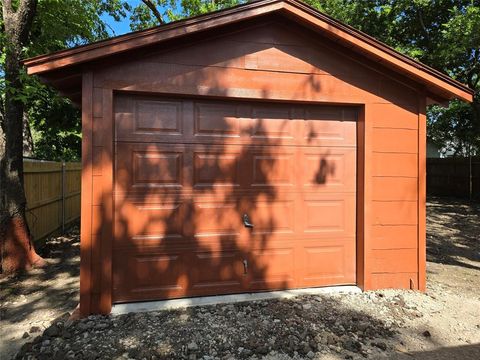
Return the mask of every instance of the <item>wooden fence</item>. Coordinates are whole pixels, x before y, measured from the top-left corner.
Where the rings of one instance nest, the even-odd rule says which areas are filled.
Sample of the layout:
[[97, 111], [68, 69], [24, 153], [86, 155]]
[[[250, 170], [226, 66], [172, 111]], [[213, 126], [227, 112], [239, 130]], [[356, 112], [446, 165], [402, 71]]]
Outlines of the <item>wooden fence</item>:
[[[470, 197], [471, 190], [471, 198], [480, 199], [480, 157], [475, 157], [471, 159], [471, 167], [469, 158], [427, 158], [427, 192], [429, 195], [462, 197], [466, 198]], [[471, 169], [471, 177], [470, 174], [470, 167]]]
[[63, 230], [67, 225], [80, 217], [81, 163], [68, 163], [44, 161], [40, 161], [24, 159], [24, 183], [27, 200], [27, 220], [34, 239], [38, 240], [47, 236], [59, 230]]

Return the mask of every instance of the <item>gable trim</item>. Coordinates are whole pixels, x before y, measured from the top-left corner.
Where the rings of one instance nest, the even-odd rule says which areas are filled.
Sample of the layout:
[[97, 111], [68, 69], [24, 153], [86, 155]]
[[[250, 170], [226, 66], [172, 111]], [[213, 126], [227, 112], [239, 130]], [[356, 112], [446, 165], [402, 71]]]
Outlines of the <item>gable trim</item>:
[[183, 36], [250, 19], [266, 14], [278, 12], [308, 26], [324, 35], [342, 43], [353, 50], [413, 79], [418, 82], [425, 84], [426, 90], [443, 99], [459, 98], [466, 101], [473, 101], [473, 90], [442, 73], [402, 54], [372, 37], [338, 21], [296, 0], [260, 0], [231, 8], [163, 25], [157, 27], [128, 34], [86, 45], [28, 59], [24, 61], [28, 74], [40, 74], [118, 54]]

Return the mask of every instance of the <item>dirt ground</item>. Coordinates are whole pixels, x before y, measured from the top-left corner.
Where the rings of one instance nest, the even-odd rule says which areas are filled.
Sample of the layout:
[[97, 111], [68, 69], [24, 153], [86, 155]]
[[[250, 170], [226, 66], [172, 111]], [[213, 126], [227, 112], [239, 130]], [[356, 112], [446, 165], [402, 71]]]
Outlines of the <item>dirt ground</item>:
[[367, 358], [409, 359], [480, 359], [480, 205], [452, 199], [429, 199], [427, 210], [427, 290], [425, 294], [412, 291], [387, 290], [354, 294], [338, 294], [200, 307], [170, 311], [130, 314], [112, 317], [94, 316], [74, 322], [67, 320], [68, 312], [72, 312], [78, 302], [79, 245], [78, 230], [74, 228], [68, 235], [50, 240], [42, 255], [49, 259], [51, 267], [18, 277], [0, 279], [1, 294], [0, 305], [0, 352], [2, 360], [13, 357], [18, 350], [17, 358], [62, 359], [128, 358], [139, 359], [171, 358], [192, 359], [358, 359]]
[[80, 262], [79, 233], [78, 227], [74, 227], [65, 235], [48, 239], [45, 247], [38, 252], [48, 261], [49, 265], [44, 269], [34, 269], [29, 273], [14, 277], [0, 277], [0, 352], [2, 360], [12, 357], [24, 343], [30, 341], [36, 336], [41, 334], [50, 324], [56, 318], [67, 312], [72, 312], [79, 303], [79, 266]]

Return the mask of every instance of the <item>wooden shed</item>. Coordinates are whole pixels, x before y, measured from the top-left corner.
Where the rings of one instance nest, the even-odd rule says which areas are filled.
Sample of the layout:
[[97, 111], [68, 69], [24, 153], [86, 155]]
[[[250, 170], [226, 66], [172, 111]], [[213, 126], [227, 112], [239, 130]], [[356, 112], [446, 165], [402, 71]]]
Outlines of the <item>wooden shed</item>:
[[430, 103], [444, 103], [454, 98], [472, 101], [472, 90], [441, 73], [411, 59], [368, 36], [317, 11], [296, 0], [263, 0], [24, 61], [29, 74], [36, 74], [82, 107], [81, 310], [82, 314], [111, 312], [111, 304], [207, 295], [353, 284], [365, 290], [392, 287], [424, 290], [426, 272], [425, 211], [426, 106]]

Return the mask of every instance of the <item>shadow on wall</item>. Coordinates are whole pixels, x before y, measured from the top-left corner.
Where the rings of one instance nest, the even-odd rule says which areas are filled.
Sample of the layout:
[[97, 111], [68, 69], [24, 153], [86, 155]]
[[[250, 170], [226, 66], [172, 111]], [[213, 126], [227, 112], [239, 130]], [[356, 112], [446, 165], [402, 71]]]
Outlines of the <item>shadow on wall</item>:
[[[114, 301], [145, 300], [160, 298], [238, 292], [260, 289], [279, 289], [294, 286], [293, 267], [294, 240], [298, 229], [292, 196], [301, 189], [298, 179], [299, 163], [291, 135], [299, 126], [289, 105], [260, 105], [253, 117], [249, 105], [241, 102], [227, 105], [217, 102], [199, 102], [118, 96], [116, 100], [117, 124], [115, 199], [115, 235], [113, 255], [114, 283]], [[170, 106], [176, 106], [180, 101], [182, 130], [177, 135], [156, 137], [152, 128], [170, 120], [157, 116]], [[322, 186], [335, 174], [335, 166], [328, 160], [329, 152], [319, 157], [317, 168], [310, 183]], [[190, 121], [198, 134], [191, 138], [187, 134]], [[137, 123], [137, 130], [126, 129], [132, 121]], [[253, 222], [254, 228], [248, 228], [244, 222]], [[99, 219], [103, 224], [106, 219], [102, 214]], [[139, 130], [138, 123], [147, 128]], [[200, 117], [191, 121], [191, 115]]]
[[[109, 229], [114, 229], [113, 252], [113, 270], [114, 302], [200, 295], [215, 293], [233, 293], [247, 290], [284, 288], [293, 284], [293, 265], [289, 259], [293, 250], [293, 240], [299, 236], [298, 216], [291, 206], [293, 193], [304, 191], [296, 179], [302, 167], [312, 173], [308, 180], [311, 192], [324, 186], [340, 172], [327, 150], [306, 166], [290, 150], [296, 146], [293, 140], [296, 135], [307, 141], [301, 146], [327, 146], [313, 129], [310, 133], [293, 135], [295, 119], [303, 119], [290, 104], [250, 102], [269, 109], [261, 114], [248, 113], [248, 106], [241, 102], [228, 109], [219, 110], [205, 105], [205, 118], [198, 120], [193, 117], [201, 105], [189, 100], [158, 98], [136, 98], [135, 93], [150, 93], [185, 91], [213, 98], [239, 96], [229, 82], [239, 70], [238, 59], [252, 53], [255, 49], [222, 45], [221, 39], [213, 39], [209, 48], [197, 48], [195, 44], [168, 52], [137, 56], [134, 61], [118, 57], [117, 63], [104, 67], [100, 65], [94, 75], [95, 86], [114, 87], [115, 126], [116, 148], [110, 152], [103, 139], [108, 138], [109, 126], [93, 125], [95, 147], [87, 150], [96, 152], [83, 156], [94, 157], [92, 240], [93, 248], [85, 250], [92, 255], [91, 271], [102, 276], [92, 275], [92, 305], [101, 300], [103, 283], [108, 284], [110, 264], [104, 261], [101, 254], [108, 252]], [[306, 53], [296, 53], [295, 47], [279, 47], [253, 41], [258, 51], [270, 51], [274, 48], [300, 58], [306, 63], [308, 76], [296, 77], [292, 89], [287, 82], [279, 88], [268, 78], [252, 78], [240, 80], [252, 84], [252, 97], [268, 99], [283, 90], [292, 100], [311, 97], [322, 90], [321, 77], [314, 75], [318, 66], [333, 67], [333, 63], [318, 64]], [[114, 161], [114, 211], [110, 207], [110, 190], [102, 191], [102, 177]], [[244, 227], [243, 215], [248, 215], [255, 228]], [[111, 120], [95, 118], [95, 122]]]

